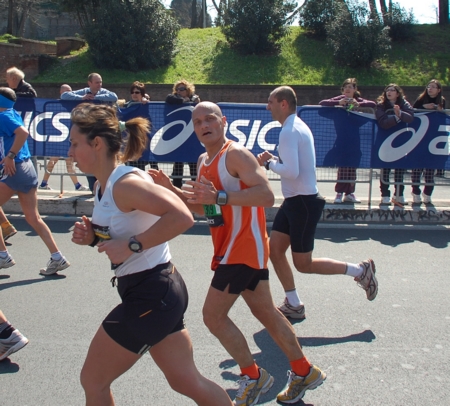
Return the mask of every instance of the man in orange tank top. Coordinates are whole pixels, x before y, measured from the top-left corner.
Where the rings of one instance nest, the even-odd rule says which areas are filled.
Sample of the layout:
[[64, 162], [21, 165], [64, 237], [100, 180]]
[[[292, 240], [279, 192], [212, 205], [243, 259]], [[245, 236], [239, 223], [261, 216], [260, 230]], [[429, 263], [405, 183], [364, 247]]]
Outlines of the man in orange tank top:
[[168, 177], [161, 171], [149, 170], [156, 183], [163, 185], [177, 194], [193, 212], [206, 216], [214, 243], [214, 254], [211, 265], [214, 275], [203, 308], [203, 317], [206, 325], [237, 363], [241, 370], [240, 386], [235, 399], [235, 405], [256, 405], [261, 394], [268, 392], [275, 379], [266, 371], [255, 363], [248, 345], [242, 333], [227, 314], [240, 295], [243, 298], [256, 318], [260, 321], [289, 360], [291, 367], [287, 384], [277, 397], [280, 402], [294, 403], [301, 399], [307, 389], [314, 389], [326, 380], [326, 374], [307, 360], [302, 351], [292, 326], [275, 306], [270, 291], [268, 277], [268, 239], [265, 220], [264, 207], [271, 207], [274, 202], [274, 196], [267, 178], [253, 155], [243, 146], [225, 138], [226, 118], [216, 104], [209, 102], [201, 102], [195, 107], [192, 117], [195, 132], [200, 142], [205, 146], [206, 152], [199, 157], [197, 181], [187, 181], [182, 190], [173, 186]]

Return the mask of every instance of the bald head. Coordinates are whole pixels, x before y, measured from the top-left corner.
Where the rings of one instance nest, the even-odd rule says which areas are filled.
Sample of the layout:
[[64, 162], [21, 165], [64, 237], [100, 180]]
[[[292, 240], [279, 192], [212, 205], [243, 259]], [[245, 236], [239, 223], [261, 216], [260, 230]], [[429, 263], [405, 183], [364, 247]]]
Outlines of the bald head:
[[67, 84], [63, 84], [62, 86], [61, 84], [60, 91], [60, 95], [66, 92], [68, 92], [72, 91], [72, 90], [71, 86]]
[[192, 115], [193, 119], [197, 116], [201, 114], [215, 114], [217, 117], [222, 118], [223, 116], [222, 112], [220, 108], [217, 104], [211, 102], [205, 101], [197, 104], [194, 109]]

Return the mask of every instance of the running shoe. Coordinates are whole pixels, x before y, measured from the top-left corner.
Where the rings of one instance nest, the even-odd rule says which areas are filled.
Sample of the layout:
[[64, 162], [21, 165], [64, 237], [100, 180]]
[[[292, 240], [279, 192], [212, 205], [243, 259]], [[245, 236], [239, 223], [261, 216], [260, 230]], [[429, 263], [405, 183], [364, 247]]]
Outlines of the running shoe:
[[316, 366], [312, 365], [309, 374], [305, 377], [300, 376], [296, 375], [293, 371], [288, 371], [288, 380], [286, 386], [277, 396], [277, 400], [280, 402], [289, 404], [293, 403], [297, 403], [304, 395], [307, 390], [312, 390], [318, 387], [324, 382], [326, 378], [326, 374], [322, 371]]
[[79, 187], [76, 187], [76, 190], [79, 191], [88, 191], [90, 190], [89, 187], [88, 187], [84, 185], [80, 185]]
[[3, 237], [4, 241], [5, 241], [16, 234], [17, 232], [17, 231], [14, 226], [10, 223], [8, 222], [5, 226], [4, 223], [1, 225]]
[[361, 203], [361, 200], [358, 199], [354, 193], [349, 193], [351, 194], [346, 194], [344, 198], [344, 202]]
[[389, 205], [391, 204], [390, 199], [390, 197], [388, 196], [382, 196], [380, 204], [383, 205]]
[[14, 266], [16, 264], [14, 260], [10, 254], [8, 252], [8, 255], [4, 258], [0, 257], [0, 269], [7, 268]]
[[279, 307], [278, 305], [278, 309], [284, 316], [288, 318], [299, 319], [305, 319], [305, 308], [303, 304], [300, 305], [295, 307], [295, 306], [290, 305], [287, 298], [286, 297], [284, 301]]
[[63, 270], [69, 267], [70, 263], [64, 258], [66, 257], [62, 257], [60, 260], [56, 260], [50, 259], [46, 267], [40, 269], [40, 274], [43, 275], [47, 276], [52, 275], [59, 271]]
[[432, 204], [431, 196], [427, 195], [424, 193], [422, 193], [422, 195], [423, 203], [428, 204]]
[[42, 183], [39, 187], [39, 189], [46, 190], [53, 190], [48, 184], [42, 185]]
[[263, 368], [259, 368], [260, 375], [259, 379], [255, 380], [250, 379], [247, 375], [242, 376], [242, 377], [238, 382], [239, 386], [234, 403], [235, 406], [239, 406], [243, 405], [248, 406], [256, 405], [259, 399], [260, 395], [266, 393], [272, 386], [274, 382], [274, 378], [265, 370]]
[[342, 203], [343, 194], [341, 193], [337, 193], [335, 198], [334, 203], [338, 204], [341, 203]]
[[358, 285], [366, 291], [366, 295], [368, 300], [370, 301], [374, 300], [377, 295], [378, 289], [378, 283], [377, 279], [375, 275], [376, 269], [374, 262], [371, 258], [360, 263], [363, 267], [363, 272], [360, 277], [353, 278], [358, 284]]
[[4, 339], [0, 339], [0, 361], [6, 358], [11, 354], [18, 351], [26, 345], [28, 344], [29, 340], [18, 331], [20, 330], [15, 329], [8, 338]]
[[422, 203], [421, 197], [420, 194], [416, 195], [418, 194], [411, 193], [411, 194], [413, 198], [413, 202], [414, 204], [418, 204]]

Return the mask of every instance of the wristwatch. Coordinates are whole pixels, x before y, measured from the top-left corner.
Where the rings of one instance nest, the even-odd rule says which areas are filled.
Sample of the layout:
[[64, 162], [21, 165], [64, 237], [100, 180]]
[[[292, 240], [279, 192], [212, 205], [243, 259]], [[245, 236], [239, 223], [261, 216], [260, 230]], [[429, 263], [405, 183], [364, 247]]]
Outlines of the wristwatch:
[[6, 156], [9, 158], [14, 160], [16, 156], [16, 153], [12, 152], [14, 151], [9, 151]]
[[227, 204], [228, 196], [226, 192], [226, 191], [221, 190], [217, 192], [216, 203], [220, 206], [226, 205]]
[[264, 166], [266, 169], [266, 170], [270, 170], [270, 163], [272, 160], [273, 159], [268, 159], [270, 160], [265, 161]]
[[134, 237], [136, 236], [132, 236], [129, 240], [128, 246], [130, 250], [136, 253], [140, 253], [143, 251], [143, 247], [141, 243]]

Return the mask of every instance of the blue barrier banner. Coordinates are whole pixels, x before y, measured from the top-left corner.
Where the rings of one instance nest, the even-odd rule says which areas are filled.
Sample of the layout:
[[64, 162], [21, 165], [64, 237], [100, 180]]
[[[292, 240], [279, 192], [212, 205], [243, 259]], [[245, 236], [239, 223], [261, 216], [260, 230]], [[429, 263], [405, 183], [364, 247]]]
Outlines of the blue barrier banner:
[[441, 169], [450, 169], [448, 161], [449, 153], [449, 144], [450, 118], [446, 113], [434, 112], [416, 113], [414, 120], [411, 124], [400, 123], [388, 130], [377, 127], [372, 155], [372, 168], [418, 168]]
[[[298, 115], [311, 129], [314, 136], [317, 166], [324, 167], [393, 168], [423, 168], [450, 169], [448, 157], [448, 136], [450, 129], [450, 117], [441, 112], [417, 113], [413, 123], [407, 126], [401, 123], [388, 130], [379, 129], [374, 114], [350, 112], [340, 108], [313, 106], [298, 107]], [[133, 105], [127, 108], [118, 108], [119, 119], [125, 121], [134, 117], [144, 117], [149, 119], [152, 125], [149, 137], [149, 146], [140, 160], [162, 162], [195, 162], [204, 149], [194, 133], [192, 119], [193, 104], [169, 105], [163, 102], [149, 102], [151, 103]], [[79, 102], [48, 99], [29, 99], [19, 98], [14, 108], [21, 113], [25, 126], [30, 134], [28, 145], [33, 156], [58, 156], [65, 157], [69, 148], [70, 112]], [[265, 104], [252, 104], [218, 103], [227, 119], [227, 137], [235, 140], [247, 148], [255, 155], [265, 150], [276, 153], [281, 125], [273, 119]]]

